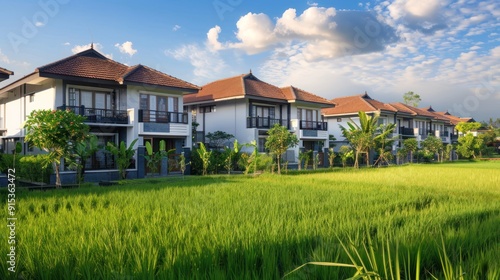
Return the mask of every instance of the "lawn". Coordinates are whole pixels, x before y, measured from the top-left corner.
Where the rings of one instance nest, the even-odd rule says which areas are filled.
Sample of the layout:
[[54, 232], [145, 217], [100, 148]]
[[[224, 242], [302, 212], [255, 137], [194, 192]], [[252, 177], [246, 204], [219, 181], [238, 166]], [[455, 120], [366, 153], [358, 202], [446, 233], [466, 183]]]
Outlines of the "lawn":
[[[279, 279], [286, 275], [285, 279], [344, 279], [354, 276], [358, 269], [349, 267], [308, 265], [288, 275], [294, 269], [307, 262], [323, 262], [356, 265], [361, 273], [374, 272], [386, 279], [416, 279], [417, 274], [422, 279], [457, 279], [462, 275], [467, 279], [500, 279], [500, 161], [400, 166], [385, 168], [324, 170], [316, 173], [280, 175], [264, 174], [256, 177], [239, 175], [223, 176], [159, 178], [130, 181], [111, 187], [86, 187], [75, 189], [40, 192], [29, 192], [18, 189], [16, 195], [16, 273], [10, 273], [4, 260], [0, 268], [0, 278], [35, 279]], [[0, 253], [5, 260], [10, 248], [7, 240], [8, 228], [3, 226]], [[3, 199], [0, 219], [7, 221], [7, 200]]]

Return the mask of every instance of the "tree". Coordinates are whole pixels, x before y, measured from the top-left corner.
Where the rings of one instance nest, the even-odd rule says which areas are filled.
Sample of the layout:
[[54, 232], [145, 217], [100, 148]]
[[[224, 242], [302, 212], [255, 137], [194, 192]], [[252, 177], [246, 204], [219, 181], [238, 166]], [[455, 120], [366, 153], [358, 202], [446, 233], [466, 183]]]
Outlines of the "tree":
[[126, 169], [130, 166], [132, 158], [135, 154], [134, 146], [138, 139], [134, 139], [131, 143], [128, 148], [123, 140], [117, 147], [113, 142], [108, 142], [106, 148], [109, 152], [115, 156], [120, 176], [121, 179], [126, 179], [126, 174], [127, 176]]
[[208, 151], [205, 146], [201, 141], [199, 144], [200, 147], [197, 150], [198, 153], [202, 162], [202, 176], [207, 175], [207, 171], [210, 163], [210, 159], [212, 154], [212, 151]]
[[413, 162], [413, 153], [417, 151], [418, 149], [418, 141], [414, 138], [408, 138], [403, 141], [403, 149], [406, 153], [406, 156], [409, 152], [410, 154], [410, 162]]
[[410, 105], [414, 107], [418, 107], [418, 105], [421, 100], [420, 95], [413, 92], [413, 91], [409, 91], [405, 93], [404, 92], [403, 99], [405, 104]]
[[343, 167], [345, 168], [346, 166], [347, 160], [354, 157], [353, 151], [351, 147], [346, 145], [344, 145], [339, 148], [339, 155], [341, 159]]
[[333, 148], [329, 148], [328, 151], [328, 157], [329, 165], [332, 169], [334, 165], [334, 160], [336, 156], [336, 155]]
[[269, 135], [265, 144], [266, 149], [268, 149], [270, 154], [274, 155], [276, 157], [278, 169], [278, 174], [281, 174], [281, 158], [284, 153], [290, 148], [298, 145], [299, 141], [296, 135], [293, 134], [288, 131], [287, 127], [283, 126], [279, 124], [275, 124], [268, 132], [268, 136]]
[[443, 150], [443, 145], [442, 140], [434, 136], [429, 136], [423, 141], [422, 142], [422, 146], [426, 151], [430, 153], [438, 156], [438, 160], [439, 162], [441, 158], [440, 154]]
[[56, 174], [56, 187], [60, 188], [61, 184], [60, 177], [60, 169], [61, 159], [65, 157], [69, 158], [71, 156], [76, 144], [84, 140], [87, 136], [89, 132], [89, 127], [84, 123], [85, 117], [75, 114], [69, 110], [36, 110], [31, 112], [24, 126], [27, 132], [25, 141], [31, 143], [35, 146], [47, 152], [50, 161], [54, 166]]
[[455, 127], [456, 130], [464, 134], [466, 134], [469, 132], [474, 131], [480, 128], [481, 127], [481, 123], [477, 122], [459, 122]]
[[214, 131], [216, 132], [206, 134], [206, 137], [209, 141], [210, 146], [214, 147], [215, 148], [220, 149], [224, 147], [224, 143], [233, 138], [234, 138], [234, 135], [221, 131]]
[[464, 136], [459, 138], [458, 140], [457, 151], [462, 157], [467, 158], [476, 158], [476, 156], [480, 151], [482, 147], [483, 143], [482, 139], [474, 136], [470, 133], [468, 133]]
[[384, 164], [389, 165], [393, 158], [392, 149], [392, 145], [396, 139], [392, 138], [389, 138], [389, 136], [394, 130], [396, 126], [393, 122], [388, 124], [383, 124], [379, 126], [377, 136], [374, 138], [376, 151], [377, 151], [379, 156], [375, 162], [375, 165], [382, 165]]
[[379, 115], [369, 116], [363, 111], [358, 111], [359, 121], [359, 126], [355, 121], [348, 122], [348, 128], [339, 125], [344, 136], [350, 143], [355, 153], [355, 160], [354, 167], [359, 169], [359, 156], [362, 152], [366, 154], [367, 166], [369, 166], [369, 155], [370, 149], [374, 147], [376, 141], [380, 141], [387, 138], [393, 131], [395, 127], [395, 124], [390, 124], [386, 126], [378, 124]]
[[88, 159], [96, 152], [100, 149], [97, 136], [93, 134], [89, 134], [83, 141], [77, 143], [75, 147], [73, 155], [75, 159], [72, 163], [76, 166], [77, 172], [77, 181], [79, 185], [84, 181], [84, 177], [86, 168], [86, 163]]
[[225, 167], [228, 172], [228, 174], [230, 174], [233, 166], [233, 162], [234, 158], [235, 157], [239, 154], [240, 148], [241, 150], [242, 145], [239, 144], [237, 139], [235, 139], [233, 144], [233, 148], [226, 147], [224, 153], [226, 158], [225, 159]]

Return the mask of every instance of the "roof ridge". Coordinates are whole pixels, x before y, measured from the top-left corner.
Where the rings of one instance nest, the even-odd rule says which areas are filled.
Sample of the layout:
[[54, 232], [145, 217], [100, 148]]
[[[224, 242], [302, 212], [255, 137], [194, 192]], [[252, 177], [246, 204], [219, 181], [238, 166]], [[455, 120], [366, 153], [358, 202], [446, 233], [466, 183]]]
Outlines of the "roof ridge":
[[358, 95], [358, 98], [359, 96], [362, 100], [364, 102], [369, 105], [372, 109], [377, 110], [378, 110], [378, 109], [374, 107], [371, 103], [366, 100], [365, 97], [366, 97], [370, 98], [371, 101], [372, 100], [374, 99], [371, 99], [371, 97], [369, 97], [367, 93], [366, 92], [362, 95]]
[[[35, 69], [35, 72], [39, 72], [41, 69], [50, 67], [61, 63], [74, 58], [81, 57], [85, 56], [89, 54], [94, 54], [98, 56], [94, 58], [99, 58], [123, 66], [128, 67], [126, 65], [109, 58], [105, 56], [96, 50], [92, 48], [88, 48], [90, 49], [87, 49], [67, 57], [63, 58], [51, 63], [46, 64]], [[91, 58], [93, 57], [88, 57]]]

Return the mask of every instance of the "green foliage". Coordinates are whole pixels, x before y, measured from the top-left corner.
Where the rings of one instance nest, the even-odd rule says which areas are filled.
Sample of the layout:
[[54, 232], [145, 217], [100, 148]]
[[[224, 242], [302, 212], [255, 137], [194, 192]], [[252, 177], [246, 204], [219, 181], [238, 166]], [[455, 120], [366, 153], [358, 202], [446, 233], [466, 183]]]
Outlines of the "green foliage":
[[[125, 181], [118, 188], [90, 187], [53, 192], [27, 192], [19, 190], [16, 194], [16, 217], [23, 225], [16, 228], [16, 235], [23, 238], [16, 246], [16, 254], [21, 257], [15, 273], [9, 273], [7, 264], [0, 266], [0, 279], [281, 279], [300, 264], [313, 261], [353, 264], [367, 268], [362, 272], [375, 272], [384, 279], [446, 279], [450, 271], [463, 271], [466, 275], [454, 274], [454, 279], [500, 279], [500, 252], [499, 247], [500, 191], [498, 187], [498, 173], [500, 162], [461, 162], [438, 165], [412, 165], [366, 170], [347, 169], [321, 173], [275, 176], [267, 173], [257, 177], [237, 176], [223, 176], [149, 179]], [[352, 267], [318, 267], [308, 266], [283, 279], [349, 279], [358, 271]], [[0, 246], [0, 256], [9, 254], [9, 246]], [[9, 212], [0, 210], [0, 219], [6, 220]], [[369, 279], [367, 274], [356, 279]]]
[[233, 138], [234, 138], [234, 135], [221, 131], [214, 131], [216, 132], [211, 132], [207, 133], [206, 137], [209, 141], [209, 146], [219, 149], [223, 148], [224, 147], [224, 143], [228, 141]]
[[230, 174], [232, 170], [234, 165], [238, 162], [242, 145], [239, 144], [237, 139], [235, 139], [233, 143], [233, 148], [227, 147], [224, 150], [224, 155], [225, 159], [224, 162], [224, 166], [228, 173], [229, 174]]
[[74, 148], [76, 144], [82, 141], [87, 137], [89, 130], [88, 125], [84, 124], [85, 117], [75, 114], [69, 110], [36, 110], [31, 112], [26, 121], [23, 127], [27, 130], [25, 141], [30, 143], [39, 148], [48, 152], [48, 155], [55, 168], [56, 174], [56, 186], [61, 186], [59, 168], [62, 157], [71, 157]]
[[459, 154], [464, 158], [470, 159], [471, 158], [476, 158], [476, 157], [479, 153], [483, 145], [483, 141], [479, 138], [474, 136], [470, 133], [468, 133], [464, 136], [458, 139], [457, 152]]
[[440, 160], [440, 154], [443, 150], [444, 149], [443, 144], [440, 138], [438, 138], [435, 136], [429, 136], [423, 141], [422, 142], [422, 147], [425, 151], [434, 155], [437, 155], [438, 159], [439, 162]]
[[312, 159], [313, 151], [311, 150], [310, 150], [302, 152], [303, 151], [299, 151], [298, 158], [298, 170], [301, 170], [303, 164], [303, 169], [307, 170], [311, 157]]
[[278, 170], [278, 174], [281, 174], [281, 159], [283, 155], [288, 149], [298, 145], [299, 141], [296, 135], [293, 134], [288, 131], [287, 127], [283, 126], [279, 124], [275, 124], [272, 128], [268, 130], [268, 137], [265, 144], [266, 149], [270, 151], [268, 152], [275, 157], [277, 164]]
[[405, 93], [404, 92], [403, 99], [405, 104], [410, 105], [414, 107], [418, 107], [418, 105], [421, 100], [421, 99], [420, 95], [413, 92], [414, 91], [409, 91]]
[[203, 143], [200, 142], [199, 144], [200, 146], [198, 150], [197, 148], [197, 152], [202, 163], [202, 175], [206, 175], [208, 174], [207, 172], [210, 162], [211, 154], [212, 156], [212, 151], [208, 151]]
[[354, 159], [354, 153], [351, 147], [346, 145], [344, 145], [339, 148], [339, 156], [340, 156], [343, 167], [345, 168], [347, 163], [349, 159]]
[[23, 180], [26, 180], [32, 182], [42, 182], [48, 184], [50, 183], [50, 176], [53, 172], [53, 170], [50, 157], [47, 155], [28, 155], [20, 157], [18, 166], [16, 169], [16, 175]]
[[395, 127], [395, 124], [382, 125], [378, 125], [379, 114], [371, 116], [362, 111], [358, 111], [359, 121], [359, 125], [355, 122], [351, 120], [351, 121], [347, 123], [348, 127], [346, 127], [339, 125], [344, 136], [350, 143], [354, 151], [355, 159], [354, 167], [359, 169], [359, 157], [363, 152], [366, 156], [367, 167], [370, 165], [368, 158], [370, 150], [375, 147], [379, 143], [388, 143], [387, 139], [393, 131]]
[[6, 154], [0, 153], [0, 172], [7, 175], [9, 167], [10, 168], [12, 168], [19, 165], [20, 156], [14, 156], [14, 154]]
[[445, 159], [443, 160], [448, 161], [450, 160], [452, 156], [453, 146], [452, 144], [447, 144], [445, 148]]
[[73, 155], [69, 158], [70, 162], [70, 167], [75, 167], [77, 171], [77, 182], [80, 186], [84, 182], [85, 168], [87, 160], [96, 152], [103, 147], [99, 147], [97, 135], [89, 134], [85, 139], [77, 143], [73, 152]]
[[413, 155], [418, 149], [418, 141], [414, 138], [408, 138], [403, 141], [403, 148], [402, 146], [403, 152], [401, 153], [406, 153], [406, 156], [409, 152], [410, 156], [410, 162], [413, 162]]
[[135, 150], [134, 147], [138, 139], [134, 139], [127, 148], [125, 141], [121, 141], [117, 147], [114, 143], [108, 142], [105, 149], [115, 156], [116, 161], [120, 176], [121, 179], [126, 179], [127, 173], [126, 169], [131, 165], [131, 162], [135, 154]]
[[328, 153], [328, 157], [329, 165], [332, 169], [334, 165], [335, 156], [336, 158], [336, 153], [335, 153], [333, 148], [331, 148], [333, 147], [329, 148]]
[[481, 123], [477, 122], [459, 122], [455, 127], [456, 130], [463, 133], [463, 134], [467, 134], [468, 132], [475, 131], [481, 127]]
[[[173, 149], [166, 151], [166, 143], [164, 139], [159, 142], [159, 151], [153, 151], [153, 148], [150, 142], [146, 142], [145, 149], [146, 147], [146, 154], [143, 156], [146, 160], [146, 164], [153, 175], [158, 172], [162, 158], [168, 157], [177, 150]], [[169, 169], [173, 168], [177, 164], [177, 160], [169, 160], [168, 163]]]

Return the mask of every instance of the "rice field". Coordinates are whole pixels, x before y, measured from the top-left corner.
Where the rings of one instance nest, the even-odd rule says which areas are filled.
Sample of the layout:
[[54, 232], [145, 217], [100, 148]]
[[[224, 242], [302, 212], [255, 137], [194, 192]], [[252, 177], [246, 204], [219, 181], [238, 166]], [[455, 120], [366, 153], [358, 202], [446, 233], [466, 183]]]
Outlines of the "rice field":
[[[322, 170], [318, 172], [281, 175], [263, 174], [255, 177], [239, 175], [226, 176], [155, 178], [126, 182], [113, 187], [96, 187], [40, 192], [29, 192], [18, 189], [16, 195], [16, 273], [9, 272], [6, 261], [1, 262], [0, 279], [290, 279], [344, 279], [356, 276], [360, 279], [500, 279], [500, 162], [468, 162], [462, 163], [399, 166], [386, 168]], [[8, 228], [4, 226], [1, 231], [0, 254], [5, 261], [9, 253]], [[0, 218], [7, 221], [7, 200], [3, 198]], [[294, 270], [307, 262], [321, 262]]]

